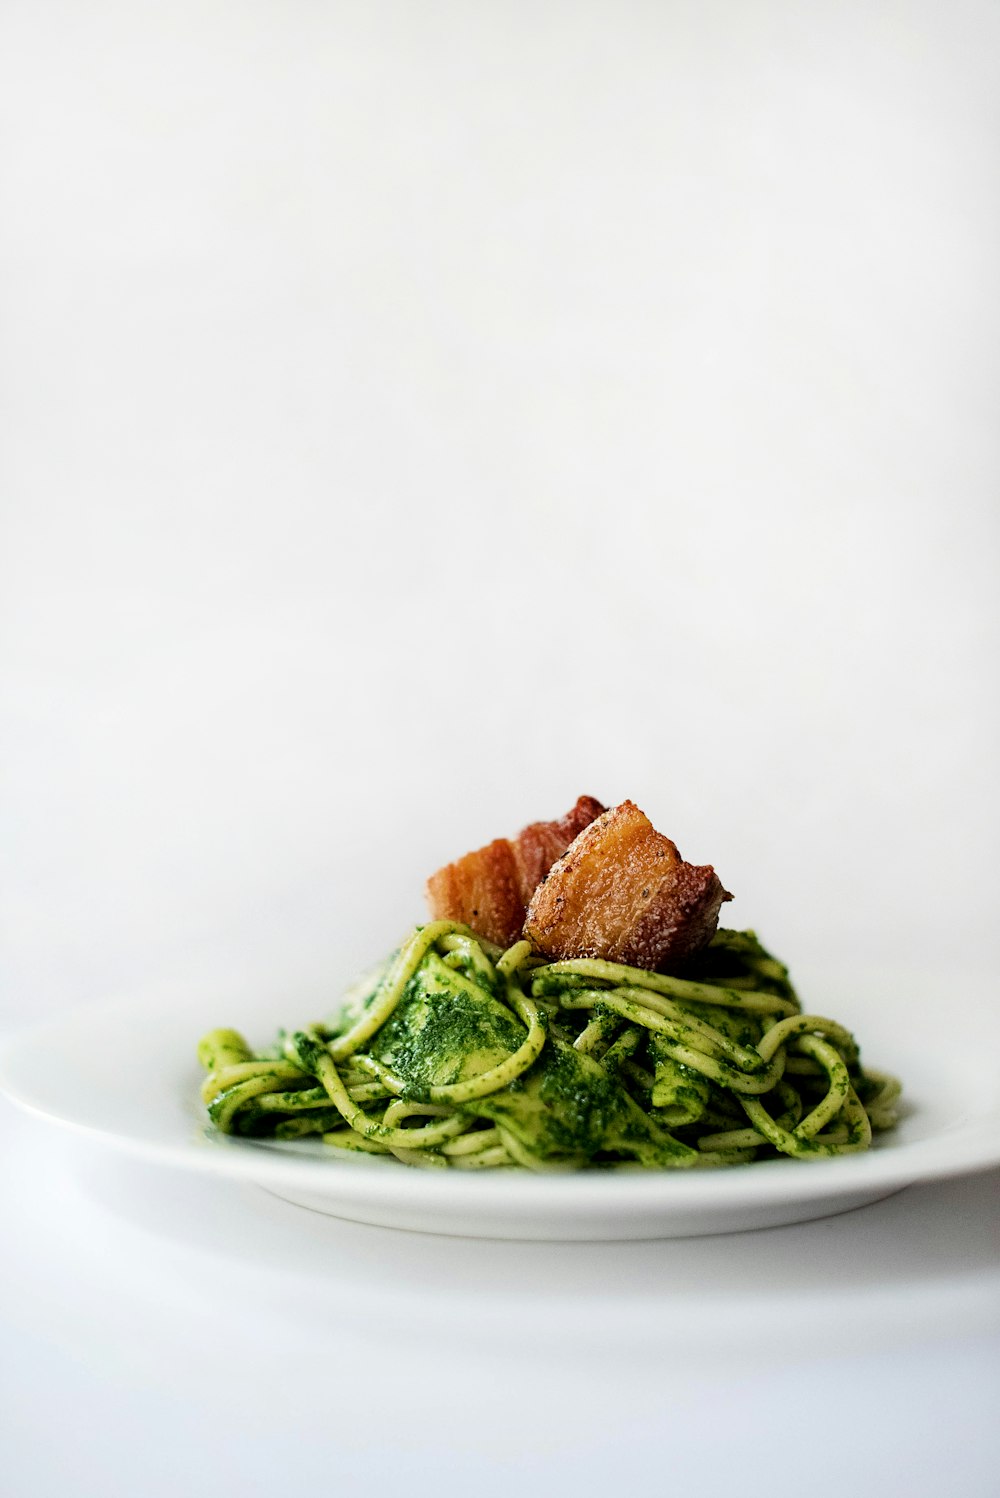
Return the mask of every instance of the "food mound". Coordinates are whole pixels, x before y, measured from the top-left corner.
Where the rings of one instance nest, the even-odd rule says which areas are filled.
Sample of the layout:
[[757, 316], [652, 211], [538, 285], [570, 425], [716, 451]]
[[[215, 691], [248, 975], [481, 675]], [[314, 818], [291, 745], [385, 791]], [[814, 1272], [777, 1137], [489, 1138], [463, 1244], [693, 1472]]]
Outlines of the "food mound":
[[535, 1172], [586, 1167], [663, 1169], [731, 1165], [779, 1155], [808, 1159], [865, 1150], [876, 1130], [896, 1123], [897, 1080], [862, 1067], [854, 1037], [835, 1021], [803, 1012], [784, 966], [748, 931], [718, 930], [720, 905], [731, 898], [710, 865], [691, 865], [630, 800], [608, 810], [592, 797], [582, 797], [562, 820], [529, 824], [515, 839], [498, 839], [437, 871], [427, 883], [432, 922], [417, 927], [377, 973], [353, 989], [327, 1021], [280, 1034], [274, 1046], [255, 1053], [236, 1030], [212, 1030], [198, 1046], [208, 1074], [201, 1093], [215, 1128], [250, 1138], [295, 1140], [314, 1135], [341, 1151], [392, 1156], [406, 1164], [435, 1168], [524, 1167]]

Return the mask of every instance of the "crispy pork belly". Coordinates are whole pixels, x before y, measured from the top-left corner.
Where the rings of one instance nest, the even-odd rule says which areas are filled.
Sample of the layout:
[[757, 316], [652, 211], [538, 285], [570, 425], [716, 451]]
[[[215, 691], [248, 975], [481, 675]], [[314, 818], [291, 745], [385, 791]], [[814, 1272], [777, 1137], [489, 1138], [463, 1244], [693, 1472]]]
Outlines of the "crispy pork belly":
[[673, 970], [709, 942], [716, 929], [721, 902], [731, 899], [711, 867], [685, 863], [673, 841], [657, 832], [642, 812], [628, 800], [592, 821], [552, 867], [531, 898], [523, 931], [543, 954], [556, 959], [584, 956], [603, 958], [653, 970]]
[[512, 845], [518, 872], [519, 890], [526, 909], [535, 890], [555, 861], [562, 856], [580, 833], [607, 810], [601, 802], [591, 796], [581, 796], [564, 818], [554, 821], [532, 823], [522, 830]]
[[506, 839], [499, 839], [438, 870], [427, 882], [427, 899], [432, 918], [460, 921], [489, 940], [506, 947], [519, 939], [525, 912], [512, 843]]
[[460, 921], [487, 939], [505, 947], [520, 939], [528, 902], [540, 881], [582, 830], [606, 810], [594, 797], [581, 796], [568, 814], [558, 821], [530, 823], [514, 840], [498, 839], [437, 871], [427, 882], [427, 896], [432, 918]]

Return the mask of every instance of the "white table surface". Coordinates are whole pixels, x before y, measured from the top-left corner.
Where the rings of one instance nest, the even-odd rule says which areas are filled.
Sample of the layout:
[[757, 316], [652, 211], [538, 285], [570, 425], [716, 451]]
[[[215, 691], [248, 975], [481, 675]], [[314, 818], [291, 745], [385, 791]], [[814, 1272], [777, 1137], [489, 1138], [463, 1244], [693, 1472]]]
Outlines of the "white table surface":
[[900, 1493], [995, 1498], [1000, 1461], [1000, 1172], [910, 1189], [883, 1203], [821, 1222], [751, 1234], [629, 1245], [505, 1244], [391, 1232], [337, 1221], [289, 1206], [256, 1188], [147, 1166], [71, 1137], [3, 1106], [2, 1193], [9, 1206], [0, 1247], [5, 1492], [24, 1498], [68, 1488], [83, 1498], [107, 1498], [310, 1488], [358, 1492], [384, 1483], [408, 1492], [583, 1493], [681, 1482], [704, 1494], [766, 1495], [790, 1480], [816, 1495]]

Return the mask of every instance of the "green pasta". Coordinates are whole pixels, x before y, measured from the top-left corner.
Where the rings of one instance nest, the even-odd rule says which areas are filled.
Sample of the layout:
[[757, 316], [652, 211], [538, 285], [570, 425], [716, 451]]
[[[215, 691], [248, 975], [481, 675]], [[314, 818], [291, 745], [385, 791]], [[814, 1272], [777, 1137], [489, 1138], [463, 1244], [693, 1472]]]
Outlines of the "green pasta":
[[595, 959], [544, 961], [525, 940], [503, 951], [455, 922], [437, 921], [417, 928], [376, 977], [349, 996], [336, 1017], [281, 1035], [275, 1047], [257, 1055], [233, 1029], [213, 1030], [200, 1041], [197, 1055], [208, 1073], [201, 1092], [212, 1123], [221, 1131], [251, 1138], [285, 1140], [316, 1136], [332, 1149], [388, 1156], [413, 1166], [443, 1169], [525, 1168], [538, 1172], [583, 1168], [668, 1169], [734, 1165], [784, 1155], [805, 1160], [866, 1150], [875, 1131], [894, 1126], [900, 1086], [895, 1078], [862, 1067], [854, 1037], [834, 1020], [803, 1013], [784, 966], [763, 948], [752, 931], [720, 930], [680, 978]]

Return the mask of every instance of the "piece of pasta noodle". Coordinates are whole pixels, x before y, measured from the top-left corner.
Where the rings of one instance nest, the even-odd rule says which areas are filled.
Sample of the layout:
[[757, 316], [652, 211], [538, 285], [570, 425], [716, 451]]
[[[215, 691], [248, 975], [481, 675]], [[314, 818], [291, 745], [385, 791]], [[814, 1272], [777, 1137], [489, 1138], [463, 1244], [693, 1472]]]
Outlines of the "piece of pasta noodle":
[[855, 1038], [837, 1021], [803, 1011], [783, 964], [763, 948], [753, 932], [721, 930], [683, 976], [670, 976], [591, 958], [545, 961], [523, 940], [503, 952], [456, 922], [437, 921], [416, 928], [375, 978], [338, 1017], [283, 1034], [271, 1049], [255, 1053], [237, 1030], [217, 1029], [203, 1036], [197, 1052], [206, 1072], [201, 1095], [214, 1128], [249, 1139], [291, 1141], [313, 1138], [341, 1156], [380, 1157], [415, 1167], [464, 1170], [683, 1169], [728, 1166], [782, 1156], [807, 1160], [867, 1150], [874, 1133], [895, 1125], [901, 1084], [891, 1075], [863, 1068]]

